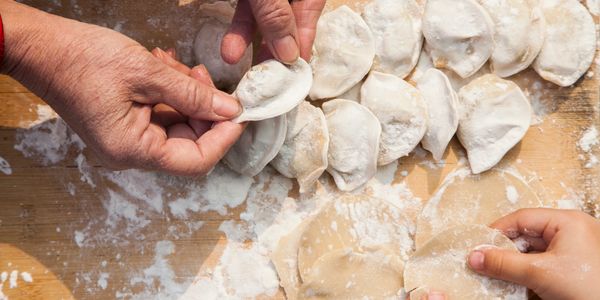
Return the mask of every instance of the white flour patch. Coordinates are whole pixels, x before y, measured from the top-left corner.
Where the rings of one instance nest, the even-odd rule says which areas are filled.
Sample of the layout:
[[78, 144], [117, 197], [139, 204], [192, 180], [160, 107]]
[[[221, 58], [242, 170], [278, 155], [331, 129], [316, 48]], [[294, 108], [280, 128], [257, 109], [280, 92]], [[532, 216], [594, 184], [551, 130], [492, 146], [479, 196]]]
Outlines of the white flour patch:
[[520, 195], [519, 195], [517, 190], [514, 186], [510, 185], [509, 184], [506, 188], [506, 196], [509, 202], [513, 204], [516, 204], [519, 200]]
[[28, 272], [21, 272], [20, 274], [23, 281], [27, 282], [28, 283], [34, 282], [33, 281], [32, 275]]
[[571, 188], [567, 187], [562, 181], [560, 184], [566, 192], [560, 199], [556, 201], [556, 208], [563, 209], [582, 210], [584, 205], [585, 193], [582, 191], [576, 191]]
[[594, 167], [599, 164], [599, 159], [594, 153], [595, 150], [600, 143], [598, 136], [598, 131], [596, 127], [593, 126], [584, 131], [580, 139], [577, 144], [583, 153], [579, 157], [580, 159], [585, 161], [584, 167], [589, 169]]
[[12, 169], [8, 161], [2, 157], [0, 157], [0, 172], [4, 173], [6, 175], [11, 175], [12, 173]]

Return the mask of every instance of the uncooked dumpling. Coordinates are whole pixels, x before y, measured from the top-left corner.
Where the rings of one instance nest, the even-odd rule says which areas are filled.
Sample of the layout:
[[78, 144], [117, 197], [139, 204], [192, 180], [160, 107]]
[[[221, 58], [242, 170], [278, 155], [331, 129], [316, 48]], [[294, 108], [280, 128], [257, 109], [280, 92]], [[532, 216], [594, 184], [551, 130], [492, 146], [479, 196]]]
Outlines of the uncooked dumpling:
[[596, 48], [596, 31], [594, 22], [590, 14], [584, 6], [578, 0], [542, 0], [543, 13], [546, 21], [546, 38], [542, 48], [533, 66], [537, 73], [545, 79], [561, 86], [569, 86], [575, 83], [589, 68], [593, 61]]
[[428, 0], [426, 4], [423, 22], [423, 33], [427, 41], [426, 48], [429, 52], [435, 66], [439, 68], [449, 68], [465, 79], [478, 71], [491, 55], [494, 49], [494, 42], [493, 38], [494, 32], [493, 23], [487, 12], [474, 0]]
[[233, 89], [246, 72], [250, 69], [252, 62], [252, 46], [248, 47], [240, 61], [236, 64], [231, 65], [225, 62], [221, 56], [221, 44], [224, 34], [227, 32], [229, 25], [218, 20], [214, 19], [205, 22], [197, 34], [194, 43], [194, 52], [197, 64], [203, 64], [209, 72], [214, 83], [218, 88], [225, 89]]
[[329, 143], [329, 135], [326, 121], [323, 112], [318, 108], [313, 106], [304, 100], [298, 107], [287, 114], [287, 132], [285, 141], [278, 154], [271, 163], [281, 174], [289, 178], [296, 178], [299, 183], [301, 193], [311, 188], [321, 175], [327, 169], [327, 158]]
[[375, 53], [375, 43], [370, 30], [362, 18], [346, 6], [342, 6], [325, 14], [318, 21], [312, 61], [314, 77], [314, 83], [310, 91], [310, 98], [314, 100], [332, 98], [336, 97], [347, 91], [361, 80], [368, 72], [371, 67]]
[[283, 115], [276, 118], [264, 120], [256, 122], [250, 122], [248, 126], [237, 142], [233, 145], [224, 158], [225, 164], [238, 173], [252, 177], [260, 173], [269, 162], [276, 156], [284, 142], [287, 127], [286, 116]]
[[427, 106], [429, 120], [427, 130], [421, 142], [424, 148], [432, 153], [433, 158], [437, 161], [441, 160], [444, 153], [450, 141], [456, 132], [459, 120], [458, 110], [459, 102], [457, 94], [453, 89], [447, 77], [441, 71], [432, 68], [427, 71], [421, 76], [417, 82], [417, 87], [421, 92]]
[[379, 151], [379, 146], [381, 127], [375, 115], [365, 107], [353, 101], [340, 99], [325, 102], [322, 107], [327, 121], [330, 139], [328, 157], [329, 164], [327, 170], [333, 177], [338, 188], [343, 191], [351, 191], [361, 186], [374, 176], [377, 170], [377, 159]]
[[530, 103], [519, 87], [511, 81], [504, 80], [493, 74], [489, 74], [474, 80], [459, 91], [459, 96], [461, 104], [461, 116], [458, 131], [458, 138], [467, 151], [470, 165], [474, 175], [487, 171], [497, 164], [511, 148], [517, 144], [525, 135], [530, 125], [532, 113]]
[[496, 45], [491, 57], [491, 67], [494, 73], [501, 77], [507, 77], [515, 74], [527, 68], [537, 56], [543, 44], [545, 36], [545, 24], [540, 5], [540, 0], [477, 0], [484, 7], [491, 17], [495, 26], [495, 34], [494, 39]]
[[467, 258], [470, 252], [480, 245], [493, 246], [517, 252], [518, 250], [511, 240], [506, 237], [499, 231], [480, 225], [460, 225], [443, 231], [414, 253], [405, 265], [404, 276], [404, 286], [407, 291], [419, 288], [425, 288], [444, 293], [447, 299], [476, 300], [487, 299], [496, 299], [527, 300], [527, 288], [515, 284], [479, 275], [469, 269], [467, 265]]
[[340, 249], [325, 254], [317, 260], [300, 289], [297, 299], [394, 299], [402, 295], [403, 279], [403, 263], [398, 256], [386, 251], [381, 251], [365, 253], [355, 252], [349, 249]]
[[298, 252], [298, 266], [300, 275], [303, 281], [307, 281], [317, 260], [327, 253], [337, 250], [345, 250], [350, 249], [356, 252], [372, 252], [382, 250], [391, 251], [403, 259], [407, 258], [408, 253], [412, 250], [413, 242], [411, 238], [411, 228], [409, 219], [404, 215], [400, 209], [383, 200], [362, 194], [354, 195], [347, 194], [332, 200], [315, 216], [302, 235]]
[[484, 174], [476, 175], [468, 174], [468, 172], [456, 173], [440, 187], [426, 204], [417, 220], [417, 231], [415, 237], [416, 248], [420, 249], [429, 239], [448, 228], [462, 224], [471, 224], [488, 225], [500, 218], [522, 208], [532, 208], [541, 207], [542, 203], [526, 182], [507, 172], [493, 170]]
[[427, 110], [426, 105], [419, 91], [407, 82], [396, 76], [372, 71], [361, 88], [361, 104], [367, 107], [377, 116], [382, 128], [382, 132], [379, 149], [378, 165], [386, 165], [408, 154], [416, 147], [423, 137], [427, 128]]
[[403, 78], [408, 75], [417, 63], [421, 49], [423, 37], [422, 34], [422, 10], [414, 0], [374, 0], [365, 6], [363, 14], [363, 18], [371, 30], [375, 40], [376, 52], [372, 68], [372, 70], [391, 74]]
[[360, 102], [360, 93], [364, 80], [361, 80], [360, 82], [356, 84], [351, 88], [347, 91], [342, 94], [338, 97], [339, 99], [352, 100], [350, 101]]
[[233, 121], [240, 123], [247, 121], [256, 121], [273, 118], [284, 114], [290, 111], [300, 104], [306, 97], [312, 84], [312, 75], [311, 67], [300, 57], [294, 65], [285, 65], [275, 60], [268, 60], [251, 68], [243, 77], [233, 95], [238, 98], [243, 108], [243, 113]]

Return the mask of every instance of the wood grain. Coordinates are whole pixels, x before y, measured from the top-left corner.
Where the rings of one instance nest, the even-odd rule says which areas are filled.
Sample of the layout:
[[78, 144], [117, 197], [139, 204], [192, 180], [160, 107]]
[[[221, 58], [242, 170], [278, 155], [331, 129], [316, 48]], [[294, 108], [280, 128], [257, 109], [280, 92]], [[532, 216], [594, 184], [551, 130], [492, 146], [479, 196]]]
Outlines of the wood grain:
[[[105, 214], [102, 199], [113, 185], [100, 181], [95, 189], [80, 181], [81, 175], [74, 160], [77, 153], [72, 149], [64, 160], [48, 166], [43, 164], [36, 158], [27, 158], [13, 148], [20, 128], [37, 118], [36, 107], [44, 102], [9, 77], [0, 76], [0, 156], [6, 159], [12, 167], [12, 175], [0, 175], [0, 272], [16, 270], [30, 272], [35, 280], [31, 283], [19, 282], [18, 288], [10, 289], [5, 282], [3, 292], [11, 299], [114, 299], [130, 282], [130, 268], [142, 270], [154, 262], [154, 245], [166, 237], [170, 226], [186, 227], [188, 222], [173, 219], [166, 213], [153, 215], [150, 226], [139, 233], [139, 237], [124, 237], [125, 243], [113, 244], [109, 241], [81, 247], [75, 242], [75, 233], [98, 215]], [[584, 196], [587, 212], [598, 212], [600, 170], [597, 166], [587, 170], [576, 145], [583, 131], [593, 125], [600, 128], [598, 77], [581, 79], [573, 88], [551, 88], [543, 100], [552, 108], [541, 125], [532, 127], [523, 141], [508, 154], [501, 165], [514, 167], [524, 174], [533, 178], [531, 184], [547, 205], [555, 205], [557, 200], [578, 193]], [[156, 1], [156, 6], [136, 1], [86, 1], [79, 3], [79, 8], [69, 5], [69, 1], [45, 1], [29, 0], [25, 2], [52, 12], [111, 27], [118, 26], [120, 20], [126, 20], [123, 31], [150, 47], [159, 46], [168, 47], [186, 38], [187, 31], [174, 29], [187, 17], [196, 20], [202, 17], [200, 13], [192, 11], [198, 7], [197, 1], [185, 2], [182, 6], [174, 1]], [[179, 282], [191, 279], [215, 265], [226, 243], [224, 235], [218, 228], [224, 220], [239, 220], [239, 214], [246, 209], [243, 204], [224, 215], [212, 212], [193, 214], [190, 219], [206, 222], [199, 230], [173, 241], [178, 253], [167, 256]], [[444, 163], [433, 168], [423, 163], [424, 159], [414, 155], [399, 162], [396, 182], [405, 181], [415, 195], [425, 201], [434, 193], [445, 176], [455, 168], [463, 149], [454, 141], [444, 157]], [[105, 290], [96, 284], [101, 273], [110, 272], [108, 285]], [[86, 148], [85, 152], [97, 174], [105, 170], [93, 160], [93, 154]], [[163, 29], [150, 32], [147, 24], [150, 16], [156, 16], [157, 27]], [[73, 196], [69, 192], [70, 186], [76, 191]], [[526, 76], [537, 76], [529, 70]]]

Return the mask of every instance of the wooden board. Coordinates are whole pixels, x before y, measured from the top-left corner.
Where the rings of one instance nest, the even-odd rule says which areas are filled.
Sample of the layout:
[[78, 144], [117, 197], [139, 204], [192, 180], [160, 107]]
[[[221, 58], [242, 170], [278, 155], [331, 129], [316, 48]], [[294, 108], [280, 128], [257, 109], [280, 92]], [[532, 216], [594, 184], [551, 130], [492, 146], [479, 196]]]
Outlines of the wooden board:
[[[60, 298], [95, 299], [116, 298], [131, 282], [130, 269], [144, 270], [155, 262], [154, 248], [157, 242], [168, 239], [176, 246], [177, 253], [165, 256], [173, 268], [177, 282], [191, 280], [198, 274], [206, 271], [216, 264], [227, 241], [219, 226], [226, 220], [239, 220], [239, 214], [246, 209], [244, 203], [222, 215], [214, 212], [193, 214], [185, 221], [175, 219], [167, 212], [150, 215], [150, 224], [135, 236], [115, 237], [120, 243], [113, 244], [110, 239], [90, 245], [78, 246], [77, 233], [99, 215], [106, 214], [103, 200], [110, 189], [115, 189], [114, 183], [99, 180], [95, 189], [80, 180], [81, 174], [75, 160], [78, 153], [71, 148], [64, 159], [54, 164], [45, 165], [37, 158], [27, 158], [14, 148], [20, 128], [37, 118], [37, 106], [44, 103], [9, 77], [1, 76], [0, 81], [0, 155], [11, 164], [12, 175], [0, 174], [0, 272], [16, 270], [31, 273], [34, 282], [28, 283], [19, 278], [17, 287], [11, 289], [6, 282], [2, 291], [11, 299], [56, 299]], [[550, 109], [542, 124], [531, 128], [524, 140], [507, 155], [501, 164], [515, 167], [522, 173], [532, 177], [538, 192], [549, 205], [562, 198], [583, 197], [587, 212], [597, 211], [600, 200], [597, 187], [600, 175], [598, 167], [586, 168], [576, 145], [584, 130], [593, 125], [600, 128], [598, 75], [579, 81], [573, 88], [551, 88], [543, 100]], [[69, 5], [69, 1], [31, 1], [26, 2], [56, 13], [112, 27], [121, 25], [124, 32], [139, 40], [147, 47], [159, 46], [168, 47], [190, 34], [188, 29], [181, 29], [183, 16], [196, 20], [201, 17], [196, 1], [155, 1], [157, 5], [141, 4], [137, 1], [83, 1], [76, 6]], [[464, 150], [454, 141], [445, 156], [445, 163], [437, 166], [423, 163], [423, 159], [415, 155], [400, 161], [395, 181], [404, 181], [417, 197], [427, 200], [447, 174], [457, 166], [457, 153]], [[185, 228], [192, 221], [205, 221], [199, 230], [190, 230], [190, 235], [181, 235], [176, 239], [169, 235], [169, 227]], [[105, 171], [95, 161], [89, 149], [84, 149], [94, 174]], [[175, 200], [177, 191], [173, 187], [173, 196], [164, 198], [165, 203]], [[103, 273], [110, 273], [105, 288], [102, 279]], [[148, 24], [160, 30], [149, 33]], [[121, 229], [117, 228], [109, 233], [118, 235]], [[143, 291], [133, 289], [126, 292], [138, 293]], [[525, 76], [536, 76], [530, 72]], [[275, 297], [282, 298], [281, 292]]]

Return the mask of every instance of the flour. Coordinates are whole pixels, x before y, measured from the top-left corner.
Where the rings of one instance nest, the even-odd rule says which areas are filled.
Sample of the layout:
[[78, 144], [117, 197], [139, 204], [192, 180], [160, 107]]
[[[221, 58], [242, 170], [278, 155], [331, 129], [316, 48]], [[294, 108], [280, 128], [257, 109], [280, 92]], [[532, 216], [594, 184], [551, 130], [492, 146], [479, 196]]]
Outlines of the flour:
[[0, 172], [4, 173], [6, 175], [11, 175], [12, 173], [12, 169], [8, 161], [2, 157], [0, 157]]
[[34, 282], [33, 281], [33, 279], [30, 273], [28, 272], [21, 272], [20, 274], [23, 281], [24, 281], [28, 283]]
[[514, 186], [510, 185], [506, 186], [506, 196], [510, 203], [515, 204], [519, 201], [519, 195], [517, 190]]
[[596, 127], [592, 126], [585, 130], [577, 144], [577, 145], [582, 152], [579, 156], [580, 160], [584, 160], [584, 167], [588, 169], [594, 168], [599, 163], [599, 159], [594, 153], [600, 143], [598, 136], [598, 131]]

